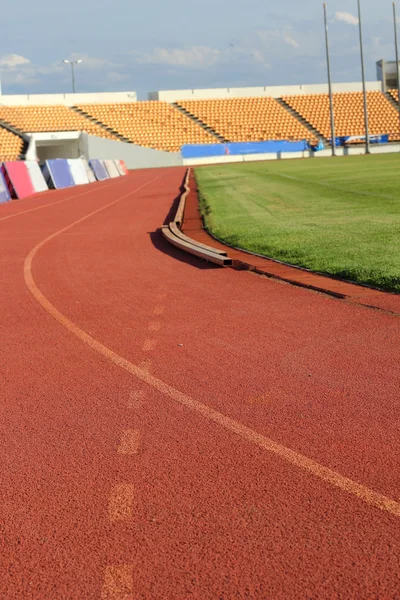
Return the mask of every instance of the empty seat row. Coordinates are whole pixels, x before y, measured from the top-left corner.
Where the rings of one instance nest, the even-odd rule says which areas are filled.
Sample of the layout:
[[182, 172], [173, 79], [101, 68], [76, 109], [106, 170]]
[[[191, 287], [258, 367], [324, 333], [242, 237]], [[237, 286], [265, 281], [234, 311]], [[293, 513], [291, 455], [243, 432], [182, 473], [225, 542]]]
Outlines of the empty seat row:
[[84, 131], [93, 135], [106, 138], [115, 139], [114, 136], [101, 127], [69, 107], [60, 105], [48, 106], [10, 106], [0, 105], [0, 119], [8, 123], [17, 129], [29, 133], [41, 132], [72, 131]]
[[145, 101], [133, 103], [78, 105], [79, 109], [112, 129], [133, 143], [165, 151], [176, 152], [185, 144], [197, 144], [214, 143], [218, 140], [167, 102], [157, 101]]
[[226, 139], [232, 142], [278, 140], [291, 140], [295, 141], [306, 139], [311, 142], [315, 141], [315, 136], [300, 122], [274, 99], [269, 97], [251, 98], [243, 98], [177, 101], [177, 104], [191, 115], [196, 117]]
[[[340, 137], [347, 136], [362, 136], [365, 132], [364, 107], [363, 92], [356, 92], [346, 93], [333, 93], [333, 101], [335, 121], [335, 134]], [[312, 95], [283, 96], [282, 100], [302, 117], [320, 133], [327, 138], [331, 138], [330, 108], [329, 94], [316, 94]], [[391, 139], [400, 139], [400, 124], [398, 111], [383, 93], [376, 91], [367, 93], [367, 101], [370, 135], [376, 135], [389, 134]]]
[[22, 138], [15, 134], [0, 126], [0, 162], [8, 160], [17, 160], [23, 151], [23, 142]]

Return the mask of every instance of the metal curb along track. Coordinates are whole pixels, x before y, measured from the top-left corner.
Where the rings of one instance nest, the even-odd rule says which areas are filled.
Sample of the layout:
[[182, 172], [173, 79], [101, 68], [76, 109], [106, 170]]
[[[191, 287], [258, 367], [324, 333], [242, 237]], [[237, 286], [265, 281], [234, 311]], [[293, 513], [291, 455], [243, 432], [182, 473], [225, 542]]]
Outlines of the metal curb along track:
[[220, 266], [232, 266], [233, 262], [227, 255], [226, 251], [216, 249], [196, 241], [185, 235], [181, 230], [183, 222], [186, 200], [190, 190], [189, 185], [190, 167], [185, 176], [184, 188], [174, 220], [167, 225], [162, 227], [161, 230], [164, 237], [169, 243], [184, 251], [202, 259]]

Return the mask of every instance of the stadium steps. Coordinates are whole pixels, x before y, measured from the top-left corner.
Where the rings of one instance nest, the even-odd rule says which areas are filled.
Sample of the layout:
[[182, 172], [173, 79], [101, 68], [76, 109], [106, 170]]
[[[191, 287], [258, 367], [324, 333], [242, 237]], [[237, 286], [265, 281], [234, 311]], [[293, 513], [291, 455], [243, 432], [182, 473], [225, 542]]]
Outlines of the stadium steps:
[[29, 146], [29, 141], [28, 137], [25, 132], [13, 126], [5, 120], [0, 119], [0, 127], [9, 131], [15, 135], [21, 138], [23, 142], [23, 147], [22, 151], [18, 157], [18, 160], [24, 160]]
[[295, 110], [281, 98], [276, 98], [275, 100], [291, 114], [297, 120], [312, 133], [314, 137], [319, 138], [323, 141], [324, 145], [330, 146], [329, 140], [320, 132], [315, 128]]
[[122, 135], [117, 131], [109, 127], [101, 121], [98, 120], [86, 112], [76, 106], [71, 106], [70, 108], [84, 117], [97, 125], [109, 133], [115, 136], [118, 140], [123, 142], [132, 144], [133, 142]]
[[395, 107], [398, 112], [399, 110], [399, 104], [390, 92], [385, 92], [384, 95], [389, 101], [391, 104], [391, 105]]
[[171, 105], [186, 117], [190, 118], [194, 122], [216, 138], [220, 143], [227, 143], [230, 142], [216, 131], [210, 127], [204, 122], [191, 113], [176, 102]]

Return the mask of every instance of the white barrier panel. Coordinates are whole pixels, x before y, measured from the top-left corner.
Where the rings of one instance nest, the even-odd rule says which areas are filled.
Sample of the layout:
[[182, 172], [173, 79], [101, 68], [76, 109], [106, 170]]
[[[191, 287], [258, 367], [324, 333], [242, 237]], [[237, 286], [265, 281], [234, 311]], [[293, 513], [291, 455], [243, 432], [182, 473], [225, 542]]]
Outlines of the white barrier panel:
[[115, 164], [114, 160], [104, 160], [103, 162], [106, 169], [108, 173], [111, 178], [115, 178], [120, 177], [120, 174]]
[[127, 175], [126, 174], [126, 172], [122, 165], [120, 160], [114, 160], [114, 162], [120, 175], [121, 176]]
[[25, 161], [33, 187], [34, 187], [35, 192], [39, 193], [48, 190], [48, 186], [38, 163], [35, 161], [27, 160], [29, 161]]
[[89, 180], [86, 172], [85, 167], [81, 159], [67, 159], [68, 164], [75, 184], [80, 185], [88, 184]]
[[87, 159], [83, 158], [81, 159], [85, 169], [89, 182], [92, 183], [97, 181], [95, 175], [88, 162]]

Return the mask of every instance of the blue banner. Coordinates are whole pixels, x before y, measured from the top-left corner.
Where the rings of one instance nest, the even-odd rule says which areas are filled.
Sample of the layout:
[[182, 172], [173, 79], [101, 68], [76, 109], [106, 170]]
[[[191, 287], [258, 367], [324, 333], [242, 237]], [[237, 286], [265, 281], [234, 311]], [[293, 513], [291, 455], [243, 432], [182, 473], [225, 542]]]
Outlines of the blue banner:
[[231, 155], [244, 155], [270, 153], [293, 152], [299, 152], [309, 149], [308, 142], [305, 140], [299, 142], [281, 141], [244, 142], [242, 143], [224, 143], [196, 145], [186, 145], [182, 146], [181, 151], [183, 158], [198, 158]]
[[[335, 144], [337, 147], [344, 146], [349, 143], [361, 142], [359, 143], [366, 142], [366, 138], [363, 134], [359, 136], [343, 136], [335, 138]], [[389, 143], [389, 134], [383, 135], [370, 135], [370, 142], [374, 144], [385, 144]], [[329, 141], [331, 142], [331, 138]]]

